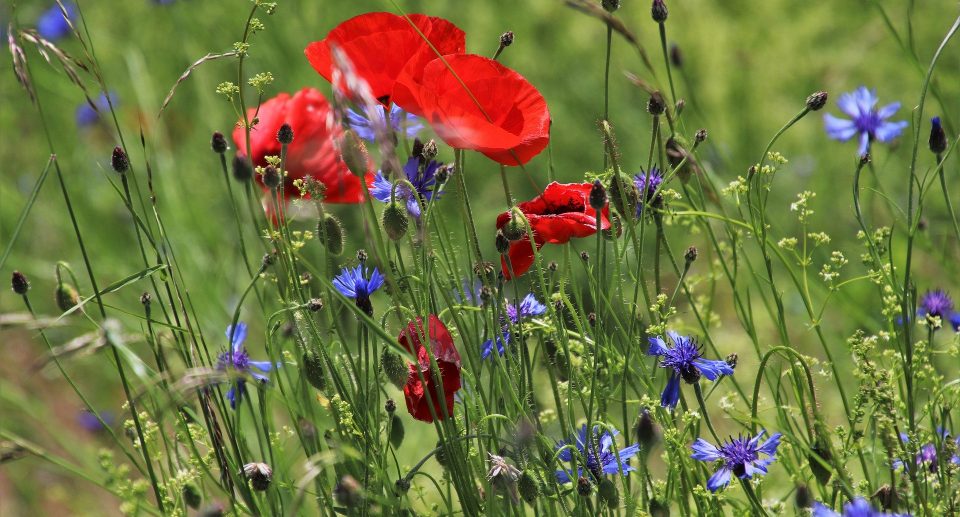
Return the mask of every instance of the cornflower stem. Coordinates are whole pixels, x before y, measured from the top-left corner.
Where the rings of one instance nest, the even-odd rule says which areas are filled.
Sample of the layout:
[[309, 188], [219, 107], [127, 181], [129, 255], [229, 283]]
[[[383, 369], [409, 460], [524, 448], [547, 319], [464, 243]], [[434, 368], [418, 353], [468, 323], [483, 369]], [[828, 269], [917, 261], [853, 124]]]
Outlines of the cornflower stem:
[[950, 219], [954, 230], [954, 235], [958, 242], [960, 242], [960, 225], [956, 217], [951, 197], [948, 191], [945, 176], [943, 157], [941, 154], [937, 154], [936, 158], [940, 169], [938, 173], [941, 188]]
[[[613, 29], [611, 25], [607, 24], [604, 78], [604, 103], [603, 120], [609, 121], [609, 97], [610, 71], [612, 48], [612, 41]], [[603, 155], [603, 170], [606, 171], [608, 166], [608, 153], [605, 151]]]
[[768, 515], [766, 511], [763, 507], [750, 482], [750, 478], [746, 479], [740, 479], [742, 485], [745, 493], [751, 504], [754, 508], [756, 514], [765, 517]]
[[[666, 35], [665, 22], [659, 22], [659, 33], [662, 52], [663, 54], [664, 64], [667, 71], [668, 81], [670, 87], [671, 99], [672, 104], [677, 102], [677, 101], [672, 74], [671, 62], [669, 58]], [[673, 130], [672, 124], [670, 129]]]
[[713, 426], [708, 413], [700, 384], [699, 382], [695, 382], [693, 385], [697, 400], [704, 420], [711, 435], [717, 443], [720, 443], [720, 439]]

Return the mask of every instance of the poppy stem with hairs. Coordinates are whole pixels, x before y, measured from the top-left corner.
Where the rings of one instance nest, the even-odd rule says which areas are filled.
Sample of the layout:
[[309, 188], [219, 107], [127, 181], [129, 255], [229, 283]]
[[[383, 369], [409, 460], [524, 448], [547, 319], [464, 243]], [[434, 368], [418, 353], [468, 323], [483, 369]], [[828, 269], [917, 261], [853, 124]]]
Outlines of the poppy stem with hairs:
[[500, 174], [505, 195], [508, 209], [513, 208], [514, 202], [509, 185], [506, 173], [506, 166], [501, 164], [500, 167]]
[[467, 219], [470, 235], [477, 261], [482, 262], [482, 255], [470, 204], [465, 181], [463, 169], [463, 149], [455, 149], [454, 174], [457, 178], [459, 188], [463, 204], [464, 217]]

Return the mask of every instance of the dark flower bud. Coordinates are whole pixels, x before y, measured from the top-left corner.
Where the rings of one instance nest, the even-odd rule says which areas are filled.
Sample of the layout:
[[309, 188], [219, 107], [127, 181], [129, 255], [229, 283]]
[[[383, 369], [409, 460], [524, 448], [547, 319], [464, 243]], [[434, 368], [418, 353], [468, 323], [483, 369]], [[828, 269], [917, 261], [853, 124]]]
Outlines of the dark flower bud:
[[513, 44], [514, 38], [514, 33], [511, 31], [507, 31], [500, 36], [500, 47], [508, 47]]
[[615, 484], [609, 478], [603, 478], [598, 485], [598, 493], [600, 500], [606, 503], [607, 507], [611, 509], [616, 509], [619, 505], [619, 494]]
[[243, 156], [236, 154], [233, 160], [232, 169], [234, 179], [242, 183], [250, 180], [253, 175], [253, 169], [250, 162]]
[[672, 44], [670, 48], [670, 52], [669, 56], [672, 65], [677, 68], [681, 68], [684, 63], [684, 57], [682, 51], [678, 45]]
[[129, 170], [130, 164], [129, 159], [122, 147], [118, 146], [113, 149], [111, 163], [114, 171], [120, 174], [124, 174]]
[[382, 370], [387, 379], [395, 386], [399, 389], [402, 389], [407, 380], [408, 374], [408, 370], [402, 358], [398, 353], [392, 352], [389, 348], [385, 347], [382, 351], [380, 361]]
[[801, 484], [796, 487], [795, 496], [795, 506], [799, 509], [811, 508], [814, 501], [813, 496], [809, 488], [805, 485]]
[[524, 470], [517, 482], [517, 489], [519, 494], [528, 504], [533, 505], [540, 494], [540, 482], [531, 474], [529, 470]]
[[591, 312], [587, 315], [587, 319], [588, 323], [591, 327], [595, 327], [596, 325], [597, 320], [597, 316], [595, 312]]
[[438, 187], [446, 183], [452, 173], [453, 169], [453, 164], [448, 164], [450, 165], [445, 165], [438, 168], [435, 174], [435, 180]]
[[670, 517], [670, 512], [669, 505], [659, 499], [653, 498], [650, 502], [649, 506], [649, 510], [651, 517]]
[[445, 470], [447, 465], [448, 459], [448, 454], [446, 448], [442, 442], [438, 440], [436, 449], [435, 458], [438, 464], [440, 464]]
[[152, 297], [150, 293], [149, 292], [145, 292], [141, 295], [140, 299], [140, 303], [145, 307], [146, 307], [148, 310], [152, 302]]
[[423, 145], [420, 155], [424, 161], [428, 162], [434, 159], [439, 154], [439, 150], [436, 141], [432, 139]]
[[22, 273], [18, 271], [14, 271], [12, 274], [11, 285], [14, 292], [19, 295], [24, 295], [28, 292], [30, 285], [26, 277]]
[[57, 288], [55, 294], [55, 300], [58, 308], [63, 312], [65, 312], [71, 309], [79, 303], [79, 296], [75, 288], [69, 284], [64, 283], [60, 283]]
[[202, 501], [201, 495], [195, 485], [191, 483], [187, 483], [182, 487], [181, 493], [184, 503], [191, 508], [196, 509], [199, 507]]
[[607, 12], [611, 13], [616, 12], [620, 8], [621, 4], [621, 0], [601, 0], [601, 5]]
[[647, 111], [654, 116], [658, 116], [663, 114], [666, 108], [665, 101], [662, 95], [659, 91], [654, 91], [651, 95], [648, 101], [647, 106]]
[[349, 170], [362, 178], [368, 171], [369, 157], [365, 145], [353, 130], [348, 129], [344, 131], [340, 141], [339, 149], [343, 160]]
[[576, 485], [576, 489], [578, 494], [583, 497], [587, 497], [591, 495], [592, 491], [592, 485], [590, 481], [585, 477], [582, 476], [578, 478]]
[[485, 305], [490, 303], [493, 298], [493, 289], [487, 286], [482, 286], [479, 293], [480, 297], [481, 303]]
[[509, 250], [510, 246], [510, 241], [507, 239], [502, 230], [498, 230], [495, 239], [495, 245], [498, 252], [502, 255], [506, 254]]
[[484, 261], [479, 261], [474, 266], [474, 272], [478, 277], [483, 278], [490, 278], [492, 279], [495, 268], [494, 264], [492, 262]]
[[828, 98], [828, 93], [824, 91], [817, 91], [807, 97], [806, 102], [807, 108], [811, 111], [817, 111], [823, 108], [827, 102]]
[[884, 510], [892, 510], [896, 506], [898, 497], [895, 489], [888, 484], [884, 484], [870, 497]]
[[698, 249], [694, 246], [689, 246], [684, 255], [684, 259], [688, 264], [694, 262], [698, 257]]
[[729, 368], [735, 369], [737, 365], [738, 361], [738, 355], [735, 353], [731, 353], [725, 358], [725, 362], [731, 367]]
[[326, 379], [323, 366], [322, 359], [318, 353], [311, 351], [307, 351], [302, 356], [302, 366], [301, 370], [308, 383], [316, 389], [322, 391], [326, 389]]
[[243, 473], [250, 483], [251, 487], [255, 490], [260, 491], [264, 491], [268, 489], [272, 480], [272, 469], [265, 463], [248, 463], [243, 466]]
[[859, 161], [862, 167], [868, 164], [872, 161], [872, 157], [869, 153], [865, 153], [860, 156]]
[[550, 261], [547, 266], [548, 271], [552, 272], [556, 272], [558, 268], [558, 263], [555, 261]]
[[941, 123], [940, 117], [933, 117], [931, 120], [931, 130], [929, 140], [929, 148], [934, 154], [941, 155], [946, 149], [948, 144], [946, 135]]
[[607, 204], [607, 197], [606, 190], [600, 180], [596, 180], [591, 189], [589, 195], [589, 205], [595, 210], [599, 211]]
[[685, 100], [681, 98], [676, 101], [675, 106], [675, 113], [678, 117], [680, 115], [685, 107]]
[[611, 201], [619, 213], [631, 220], [635, 216], [637, 206], [640, 201], [640, 194], [633, 180], [625, 175], [617, 173], [611, 180], [608, 192], [608, 197]]
[[324, 303], [322, 299], [318, 298], [312, 298], [307, 304], [308, 309], [312, 312], [317, 312], [323, 309]]
[[364, 264], [368, 259], [368, 254], [365, 249], [359, 249], [356, 253], [356, 257], [358, 261], [362, 264]]
[[224, 136], [221, 132], [217, 131], [212, 134], [211, 146], [213, 151], [219, 154], [222, 154], [226, 152], [228, 146]]
[[396, 402], [392, 399], [388, 399], [385, 404], [385, 411], [389, 414], [391, 414], [395, 412], [397, 407]]
[[265, 269], [272, 265], [274, 262], [275, 257], [274, 256], [275, 251], [274, 253], [265, 253], [262, 259], [262, 268]]
[[808, 456], [808, 462], [811, 470], [815, 477], [822, 485], [826, 485], [832, 475], [831, 471], [822, 464], [829, 465], [832, 455], [830, 451], [829, 446], [823, 443], [822, 439], [817, 438], [811, 449], [811, 453]]
[[292, 143], [294, 137], [294, 133], [292, 128], [289, 124], [285, 123], [278, 129], [277, 135], [277, 140], [282, 144], [286, 145]]
[[411, 151], [411, 157], [422, 157], [423, 152], [424, 144], [417, 136], [414, 140]]
[[588, 252], [584, 250], [580, 253], [580, 257], [583, 262], [589, 262], [590, 257]]
[[276, 190], [280, 186], [281, 180], [281, 173], [274, 165], [267, 165], [262, 171], [262, 180], [264, 185], [271, 190]]
[[663, 0], [653, 0], [651, 10], [651, 15], [653, 20], [658, 23], [663, 23], [667, 20], [668, 16], [668, 10]]
[[225, 510], [223, 505], [218, 502], [214, 502], [198, 512], [197, 517], [223, 517], [225, 514]]
[[389, 439], [391, 444], [395, 449], [399, 449], [403, 442], [405, 435], [405, 430], [402, 421], [399, 416], [392, 414], [391, 419]]
[[357, 506], [361, 503], [363, 498], [362, 489], [358, 481], [350, 475], [344, 475], [334, 488], [333, 493], [335, 501], [339, 504], [347, 508], [353, 508]]
[[399, 478], [395, 483], [395, 488], [398, 495], [405, 494], [410, 489], [411, 485], [410, 481], [406, 478]]
[[338, 219], [326, 212], [318, 222], [317, 233], [317, 239], [333, 256], [338, 256], [342, 253], [344, 246], [344, 235], [342, 226]]
[[390, 239], [394, 241], [398, 241], [406, 235], [409, 224], [409, 219], [406, 207], [397, 202], [392, 202], [387, 205], [382, 214], [382, 223], [385, 231]]
[[707, 139], [708, 133], [706, 129], [700, 128], [695, 134], [695, 146], [701, 143]]
[[659, 440], [659, 432], [658, 427], [647, 409], [645, 407], [641, 412], [634, 428], [635, 434], [638, 442], [644, 450], [648, 450]]

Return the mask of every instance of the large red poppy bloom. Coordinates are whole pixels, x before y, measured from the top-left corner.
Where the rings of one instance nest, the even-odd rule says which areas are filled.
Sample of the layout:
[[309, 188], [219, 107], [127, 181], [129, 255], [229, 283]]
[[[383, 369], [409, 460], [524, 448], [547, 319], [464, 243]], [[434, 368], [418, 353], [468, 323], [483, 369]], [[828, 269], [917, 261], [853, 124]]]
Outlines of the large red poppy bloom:
[[[543, 193], [532, 200], [519, 203], [518, 207], [526, 216], [533, 232], [533, 237], [538, 250], [546, 243], [561, 244], [568, 242], [572, 238], [580, 238], [592, 235], [597, 231], [597, 211], [591, 207], [588, 198], [593, 185], [589, 183], [563, 184], [553, 182], [546, 187]], [[533, 263], [535, 258], [533, 249], [527, 236], [512, 242], [507, 254], [513, 272], [512, 276], [505, 258], [502, 258], [502, 267], [504, 275], [508, 278], [521, 275], [527, 271]], [[606, 204], [601, 211], [601, 229], [605, 230], [610, 228], [609, 209]], [[502, 228], [510, 221], [510, 212], [505, 212], [498, 216], [496, 223], [498, 229]]]
[[[305, 88], [292, 96], [282, 93], [247, 112], [248, 121], [258, 116], [259, 121], [250, 131], [251, 161], [258, 166], [267, 166], [265, 156], [280, 156], [281, 145], [277, 139], [277, 132], [284, 123], [289, 124], [294, 131], [294, 141], [288, 145], [285, 166], [288, 173], [284, 183], [284, 196], [288, 197], [299, 194], [292, 181], [310, 176], [326, 185], [325, 201], [333, 203], [358, 203], [363, 201], [363, 189], [360, 179], [349, 171], [335, 147], [335, 140], [342, 130], [332, 122], [330, 103], [317, 89]], [[232, 137], [240, 155], [247, 156], [245, 131], [241, 122], [234, 130]], [[262, 179], [258, 174], [255, 179], [263, 187]]]
[[377, 12], [357, 16], [342, 23], [329, 32], [325, 39], [307, 45], [305, 54], [312, 66], [326, 79], [332, 82], [334, 65], [331, 54], [333, 45], [343, 51], [352, 63], [355, 73], [367, 82], [374, 97], [387, 106], [390, 102], [395, 83], [401, 76], [418, 80], [426, 64], [440, 54], [456, 54], [465, 52], [465, 35], [463, 31], [447, 20], [420, 14], [410, 14], [409, 19], [391, 13]]
[[537, 89], [518, 73], [489, 58], [477, 55], [446, 55], [427, 63], [419, 80], [410, 74], [399, 79], [394, 90], [393, 101], [407, 111], [423, 116], [445, 142], [455, 148], [475, 150], [502, 164], [511, 166], [525, 164], [544, 149], [549, 141], [550, 117], [546, 102]]
[[[411, 321], [398, 338], [399, 343], [417, 357], [417, 363], [409, 365], [408, 379], [403, 390], [408, 411], [415, 419], [427, 422], [433, 422], [435, 413], [438, 420], [453, 415], [454, 397], [456, 392], [461, 386], [460, 371], [461, 367], [460, 356], [454, 345], [452, 337], [440, 319], [434, 315], [430, 315], [428, 326], [430, 348], [438, 366], [440, 376], [439, 380], [431, 368], [430, 354], [424, 345], [422, 339], [425, 335], [422, 318]], [[446, 413], [440, 403], [437, 390], [442, 385]]]

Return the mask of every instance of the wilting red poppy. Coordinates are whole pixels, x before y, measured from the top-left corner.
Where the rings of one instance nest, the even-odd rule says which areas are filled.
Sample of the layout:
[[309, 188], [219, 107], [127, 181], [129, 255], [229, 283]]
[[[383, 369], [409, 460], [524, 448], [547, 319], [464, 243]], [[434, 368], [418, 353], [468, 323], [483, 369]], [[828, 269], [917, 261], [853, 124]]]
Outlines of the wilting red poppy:
[[342, 23], [329, 32], [325, 39], [307, 45], [305, 54], [312, 66], [328, 81], [333, 81], [332, 45], [340, 48], [352, 62], [355, 73], [367, 82], [374, 97], [386, 106], [390, 103], [395, 82], [402, 77], [411, 77], [418, 80], [426, 64], [440, 54], [457, 54], [465, 51], [465, 35], [463, 31], [447, 20], [420, 14], [410, 14], [408, 19], [391, 13], [377, 12], [357, 16]]
[[[437, 363], [440, 375], [439, 382], [431, 367], [430, 356], [422, 341], [424, 335], [423, 320], [419, 316], [415, 321], [411, 321], [398, 338], [399, 343], [417, 357], [417, 363], [409, 365], [409, 374], [404, 390], [405, 399], [408, 411], [415, 419], [427, 422], [434, 422], [433, 414], [440, 420], [453, 415], [454, 396], [461, 386], [460, 367], [460, 356], [454, 345], [452, 337], [440, 319], [434, 315], [430, 315], [428, 325], [430, 348]], [[437, 392], [441, 385], [443, 390], [446, 412], [440, 404]]]
[[[294, 141], [288, 145], [285, 167], [288, 173], [284, 185], [284, 196], [289, 197], [299, 194], [292, 181], [310, 176], [326, 185], [325, 201], [333, 203], [360, 203], [363, 199], [363, 189], [359, 178], [348, 170], [335, 146], [335, 140], [342, 130], [332, 122], [331, 108], [325, 97], [317, 89], [305, 88], [292, 96], [282, 93], [247, 112], [248, 121], [258, 116], [259, 121], [250, 131], [250, 141], [253, 151], [251, 157], [254, 165], [267, 166], [265, 156], [280, 156], [281, 146], [277, 139], [277, 132], [284, 123], [290, 124], [294, 134]], [[247, 155], [245, 131], [241, 122], [235, 129], [232, 136], [240, 155]], [[257, 175], [256, 180], [263, 186], [261, 177]]]
[[[520, 203], [516, 206], [523, 212], [529, 221], [538, 251], [545, 243], [560, 244], [568, 242], [572, 238], [580, 238], [592, 235], [597, 231], [597, 220], [596, 211], [590, 206], [588, 198], [592, 187], [591, 183], [562, 184], [554, 182], [548, 185], [542, 194], [532, 200]], [[535, 258], [533, 249], [528, 238], [525, 236], [511, 243], [508, 254], [514, 275], [519, 276], [529, 269]], [[601, 212], [601, 229], [605, 230], [610, 228], [609, 209], [605, 204]], [[505, 212], [498, 216], [496, 224], [498, 229], [502, 228], [510, 221], [510, 212]], [[512, 277], [506, 259], [502, 258], [503, 273], [508, 279]]]
[[476, 55], [460, 54], [434, 59], [424, 67], [421, 79], [408, 75], [400, 78], [394, 90], [394, 102], [407, 111], [423, 116], [445, 142], [455, 148], [475, 150], [504, 165], [520, 165], [528, 162], [545, 148], [549, 141], [550, 117], [546, 102], [537, 89], [518, 73], [489, 58]]

